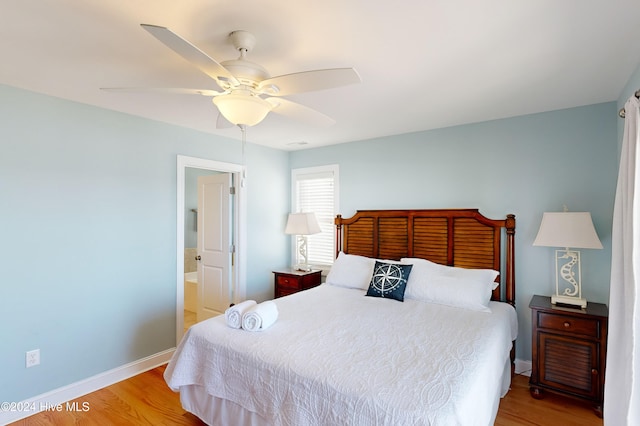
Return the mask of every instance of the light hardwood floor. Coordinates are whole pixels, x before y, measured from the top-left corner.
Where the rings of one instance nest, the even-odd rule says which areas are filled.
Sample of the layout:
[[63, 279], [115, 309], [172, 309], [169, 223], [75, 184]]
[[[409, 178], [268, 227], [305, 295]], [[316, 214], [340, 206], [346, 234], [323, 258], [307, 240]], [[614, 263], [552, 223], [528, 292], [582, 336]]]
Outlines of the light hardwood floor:
[[[42, 412], [12, 424], [17, 425], [59, 426], [74, 425], [183, 425], [200, 426], [205, 425], [198, 418], [184, 411], [181, 407], [178, 394], [172, 392], [166, 385], [162, 376], [166, 366], [162, 366], [77, 399], [78, 407], [88, 407], [88, 411], [82, 412]], [[501, 401], [495, 425], [502, 426], [537, 425], [552, 426], [556, 425], [569, 426], [599, 426], [603, 424], [602, 420], [595, 416], [588, 404], [562, 396], [549, 394], [542, 400], [534, 400], [529, 394], [527, 376], [516, 376], [510, 392]]]
[[197, 314], [194, 312], [186, 310], [184, 310], [184, 333], [185, 331], [185, 334], [189, 327], [197, 323]]
[[556, 426], [603, 426], [603, 420], [595, 415], [589, 403], [562, 395], [546, 392], [544, 399], [538, 400], [531, 397], [529, 391], [528, 376], [516, 375], [512, 383], [511, 389], [507, 395], [501, 400], [495, 426], [525, 425]]

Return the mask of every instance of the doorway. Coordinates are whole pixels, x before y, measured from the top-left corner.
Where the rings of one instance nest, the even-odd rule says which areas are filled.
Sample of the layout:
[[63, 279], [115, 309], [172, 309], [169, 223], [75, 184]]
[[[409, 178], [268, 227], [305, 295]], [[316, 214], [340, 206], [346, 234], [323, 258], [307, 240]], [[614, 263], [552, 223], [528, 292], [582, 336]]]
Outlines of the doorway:
[[177, 233], [176, 283], [177, 287], [176, 296], [176, 342], [180, 341], [184, 332], [185, 319], [184, 315], [185, 307], [185, 242], [189, 237], [185, 232], [185, 224], [192, 222], [196, 214], [186, 207], [187, 196], [186, 191], [187, 169], [199, 169], [204, 174], [216, 172], [230, 174], [235, 183], [235, 195], [232, 199], [230, 218], [233, 224], [229, 230], [233, 242], [234, 250], [233, 260], [229, 276], [232, 282], [232, 302], [236, 303], [245, 298], [246, 290], [245, 286], [246, 226], [246, 197], [241, 178], [244, 167], [241, 165], [178, 155], [177, 160]]

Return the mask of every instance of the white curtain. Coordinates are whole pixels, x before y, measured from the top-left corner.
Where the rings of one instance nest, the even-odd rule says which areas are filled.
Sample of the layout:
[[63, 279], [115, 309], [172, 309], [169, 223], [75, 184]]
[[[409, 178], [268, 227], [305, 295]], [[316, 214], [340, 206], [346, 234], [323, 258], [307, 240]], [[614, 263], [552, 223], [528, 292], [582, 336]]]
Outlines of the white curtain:
[[640, 425], [640, 206], [635, 203], [640, 201], [640, 175], [636, 168], [639, 153], [640, 135], [638, 127], [639, 117], [639, 101], [634, 95], [625, 104], [625, 123], [614, 211], [612, 237], [612, 258], [609, 309], [609, 324], [604, 403], [604, 422], [606, 426]]

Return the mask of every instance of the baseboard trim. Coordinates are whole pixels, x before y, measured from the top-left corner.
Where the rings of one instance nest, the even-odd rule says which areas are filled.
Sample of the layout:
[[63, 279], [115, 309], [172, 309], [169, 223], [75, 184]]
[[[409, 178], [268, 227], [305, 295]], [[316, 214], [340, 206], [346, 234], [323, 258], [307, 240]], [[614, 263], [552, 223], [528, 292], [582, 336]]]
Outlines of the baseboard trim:
[[[31, 409], [16, 411], [0, 411], [0, 424], [5, 425], [35, 414], [48, 408], [52, 409], [69, 401], [129, 378], [167, 363], [175, 351], [175, 347], [133, 362], [96, 375], [88, 378], [17, 403], [17, 407], [27, 407]], [[73, 409], [83, 409], [82, 403], [79, 407], [69, 407]], [[67, 408], [63, 405], [63, 409]]]
[[527, 376], [530, 376], [532, 367], [532, 361], [528, 360], [524, 360], [516, 359], [515, 362], [515, 373]]

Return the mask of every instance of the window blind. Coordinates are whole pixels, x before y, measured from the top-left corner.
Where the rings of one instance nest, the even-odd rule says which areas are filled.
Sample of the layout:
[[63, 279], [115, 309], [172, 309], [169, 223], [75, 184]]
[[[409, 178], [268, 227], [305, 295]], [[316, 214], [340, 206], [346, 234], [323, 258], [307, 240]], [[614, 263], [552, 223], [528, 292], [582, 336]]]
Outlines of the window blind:
[[[335, 228], [334, 222], [337, 195], [336, 166], [324, 170], [320, 168], [306, 169], [295, 169], [293, 175], [293, 206], [295, 212], [314, 212], [322, 232], [307, 236], [307, 249], [308, 263], [316, 267], [329, 266], [334, 262]], [[295, 262], [300, 262], [299, 255], [295, 249]]]

